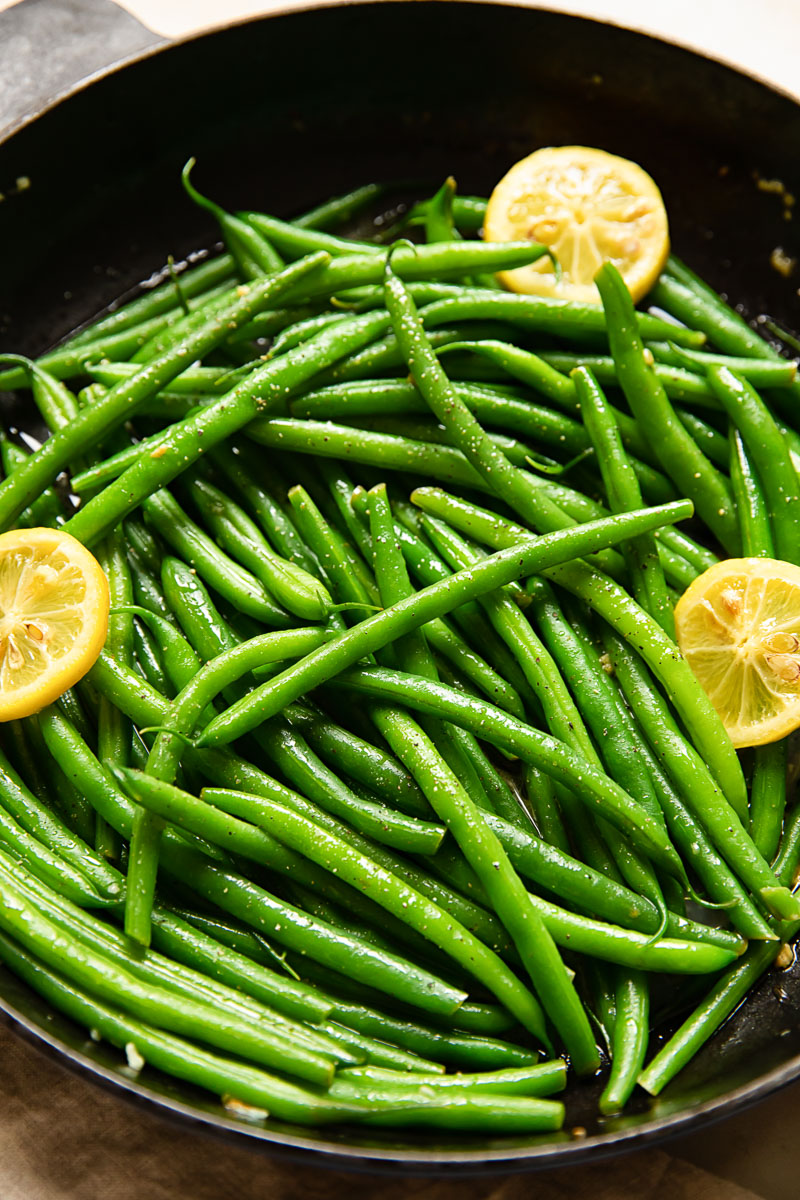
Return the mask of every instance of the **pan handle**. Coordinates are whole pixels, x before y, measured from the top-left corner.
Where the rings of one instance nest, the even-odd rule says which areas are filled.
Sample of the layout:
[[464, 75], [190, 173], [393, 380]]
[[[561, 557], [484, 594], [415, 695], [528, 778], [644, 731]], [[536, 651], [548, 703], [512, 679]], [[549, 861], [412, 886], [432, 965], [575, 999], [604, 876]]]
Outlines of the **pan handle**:
[[0, 139], [15, 127], [66, 95], [82, 81], [99, 72], [165, 40], [145, 27], [111, 0], [23, 0], [0, 14], [0, 78], [4, 79], [0, 93]]

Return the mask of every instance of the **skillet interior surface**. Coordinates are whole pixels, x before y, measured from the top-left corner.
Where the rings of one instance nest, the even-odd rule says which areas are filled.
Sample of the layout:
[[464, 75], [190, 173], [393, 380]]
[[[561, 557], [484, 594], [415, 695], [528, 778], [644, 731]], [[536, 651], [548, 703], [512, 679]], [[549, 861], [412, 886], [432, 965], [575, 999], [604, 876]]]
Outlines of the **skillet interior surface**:
[[[252, 207], [288, 215], [365, 181], [419, 181], [422, 196], [452, 172], [462, 192], [486, 194], [510, 164], [541, 144], [598, 145], [640, 162], [662, 186], [677, 252], [751, 317], [765, 312], [790, 329], [798, 328], [796, 283], [770, 268], [770, 253], [779, 245], [791, 257], [798, 241], [786, 194], [800, 194], [800, 108], [786, 97], [715, 62], [640, 35], [568, 16], [496, 5], [388, 2], [297, 12], [246, 24], [154, 52], [90, 84], [19, 130], [0, 148], [1, 348], [37, 353], [163, 266], [168, 253], [179, 259], [216, 239], [208, 217], [187, 202], [179, 185], [179, 168], [190, 154], [197, 155], [196, 183], [229, 208]], [[0, 974], [0, 1005], [30, 1033], [99, 1078], [225, 1134], [250, 1137], [271, 1149], [341, 1166], [432, 1172], [551, 1166], [607, 1154], [728, 1114], [797, 1076], [800, 1065], [800, 972], [793, 968], [771, 976], [655, 1105], [641, 1097], [623, 1118], [598, 1123], [595, 1112], [600, 1083], [570, 1085], [566, 1129], [583, 1126], [586, 1138], [462, 1139], [345, 1130], [311, 1133], [277, 1123], [245, 1126], [200, 1092], [147, 1071], [137, 1080], [125, 1075], [114, 1052], [94, 1044], [6, 974]], [[786, 192], [762, 185], [780, 179]]]

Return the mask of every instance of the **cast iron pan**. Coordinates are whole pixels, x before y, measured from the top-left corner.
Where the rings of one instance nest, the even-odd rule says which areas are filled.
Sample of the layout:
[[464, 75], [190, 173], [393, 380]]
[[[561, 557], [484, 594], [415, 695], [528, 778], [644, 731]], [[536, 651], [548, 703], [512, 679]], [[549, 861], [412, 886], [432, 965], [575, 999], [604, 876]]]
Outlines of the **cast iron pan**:
[[[769, 88], [708, 59], [640, 35], [568, 16], [498, 5], [429, 2], [368, 4], [292, 12], [157, 50], [95, 81], [23, 126], [0, 147], [0, 310], [3, 348], [39, 352], [164, 264], [216, 239], [207, 219], [185, 200], [178, 183], [179, 167], [191, 153], [198, 157], [197, 182], [228, 207], [262, 207], [286, 216], [364, 181], [418, 179], [433, 185], [452, 172], [463, 192], [486, 193], [511, 163], [539, 145], [578, 143], [601, 146], [642, 163], [664, 189], [676, 251], [752, 317], [764, 313], [797, 330], [797, 279], [785, 279], [768, 265], [774, 247], [797, 254], [796, 223], [785, 219], [786, 199], [757, 180], [781, 180], [789, 193], [800, 195], [800, 107]], [[255, 1127], [236, 1121], [206, 1095], [147, 1070], [137, 1079], [125, 1074], [114, 1051], [94, 1044], [11, 977], [0, 972], [0, 1006], [27, 1033], [111, 1086], [228, 1136], [249, 1138], [270, 1150], [344, 1168], [491, 1171], [571, 1164], [656, 1140], [739, 1110], [800, 1075], [800, 970], [770, 975], [693, 1063], [654, 1104], [641, 1096], [623, 1118], [597, 1123], [598, 1082], [570, 1085], [566, 1130], [584, 1127], [587, 1137], [496, 1139], [372, 1133], [357, 1129], [311, 1132], [273, 1122]], [[32, 186], [18, 195], [12, 184], [24, 175]]]

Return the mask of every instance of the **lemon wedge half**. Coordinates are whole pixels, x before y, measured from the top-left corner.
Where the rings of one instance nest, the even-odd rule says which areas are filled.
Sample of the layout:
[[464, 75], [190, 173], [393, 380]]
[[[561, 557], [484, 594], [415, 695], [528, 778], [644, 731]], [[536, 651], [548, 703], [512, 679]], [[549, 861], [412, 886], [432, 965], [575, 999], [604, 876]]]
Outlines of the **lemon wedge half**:
[[46, 528], [12, 530], [0, 535], [0, 720], [10, 720], [30, 715], [47, 706], [82, 677], [96, 661], [106, 639], [110, 601], [106, 578], [97, 560], [79, 541], [61, 530]]
[[600, 297], [593, 280], [602, 263], [610, 260], [620, 272], [636, 302], [652, 287], [665, 264], [669, 251], [668, 221], [662, 197], [652, 178], [638, 164], [599, 149], [577, 146], [541, 148], [515, 164], [497, 185], [488, 201], [483, 234], [488, 241], [533, 240], [552, 249], [562, 271], [559, 279], [549, 258], [543, 258], [528, 266], [499, 273], [500, 281], [512, 291], [600, 304]]
[[784, 561], [761, 558], [727, 559], [711, 567], [691, 584], [674, 609], [678, 641], [687, 662], [712, 701], [736, 747], [756, 746], [778, 740], [800, 726], [800, 567]]

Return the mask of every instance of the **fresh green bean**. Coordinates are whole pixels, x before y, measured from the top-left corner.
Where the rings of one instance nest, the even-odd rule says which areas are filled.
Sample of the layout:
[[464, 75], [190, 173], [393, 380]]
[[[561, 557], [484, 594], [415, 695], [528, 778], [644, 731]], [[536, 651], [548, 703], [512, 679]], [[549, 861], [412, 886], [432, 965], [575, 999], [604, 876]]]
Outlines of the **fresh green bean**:
[[[622, 444], [617, 423], [601, 389], [588, 369], [579, 367], [574, 370], [572, 377], [581, 406], [582, 418], [593, 442], [611, 512], [629, 511], [643, 506], [641, 492]], [[662, 627], [668, 636], [675, 638], [674, 620], [654, 537], [650, 535], [643, 536], [622, 546], [635, 599]]]
[[190, 493], [218, 544], [258, 578], [270, 594], [293, 615], [303, 620], [320, 621], [326, 618], [330, 610], [330, 598], [322, 584], [300, 566], [276, 555], [247, 514], [220, 490], [201, 478], [194, 478], [190, 484]]
[[724, 367], [711, 366], [709, 370], [709, 381], [731, 421], [739, 430], [759, 476], [767, 503], [777, 557], [800, 564], [800, 485], [783, 438], [766, 406], [748, 382]]
[[596, 282], [601, 295], [608, 324], [610, 344], [621, 386], [634, 415], [648, 434], [665, 470], [681, 492], [695, 502], [698, 513], [729, 554], [736, 554], [739, 546], [739, 537], [727, 482], [711, 464], [677, 419], [663, 388], [645, 360], [642, 341], [636, 326], [636, 315], [628, 289], [613, 265], [608, 263], [598, 272]]
[[217, 221], [228, 249], [245, 279], [253, 279], [280, 270], [284, 264], [283, 260], [268, 240], [246, 222], [226, 212], [218, 205], [200, 194], [191, 182], [190, 176], [196, 160], [190, 157], [181, 173], [182, 184], [187, 194], [198, 206], [211, 214]]

